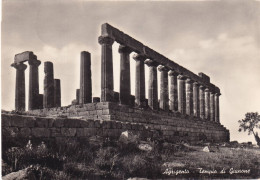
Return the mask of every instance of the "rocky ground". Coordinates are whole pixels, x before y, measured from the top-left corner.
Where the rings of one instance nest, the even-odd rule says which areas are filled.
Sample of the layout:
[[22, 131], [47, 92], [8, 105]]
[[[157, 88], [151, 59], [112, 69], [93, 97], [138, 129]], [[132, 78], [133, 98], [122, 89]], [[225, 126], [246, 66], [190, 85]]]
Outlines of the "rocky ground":
[[3, 179], [92, 179], [129, 179], [138, 178], [152, 179], [165, 178], [163, 179], [194, 178], [260, 178], [260, 148], [250, 143], [240, 144], [236, 142], [224, 143], [219, 144], [202, 142], [194, 143], [188, 143], [182, 142], [173, 144], [162, 141], [154, 141], [150, 140], [144, 141], [139, 140], [138, 136], [130, 132], [126, 131], [117, 139], [112, 140], [94, 136], [86, 140], [78, 141], [71, 139], [60, 142], [47, 140], [31, 139], [19, 139], [15, 140], [7, 139], [3, 139], [2, 158], [2, 171]]

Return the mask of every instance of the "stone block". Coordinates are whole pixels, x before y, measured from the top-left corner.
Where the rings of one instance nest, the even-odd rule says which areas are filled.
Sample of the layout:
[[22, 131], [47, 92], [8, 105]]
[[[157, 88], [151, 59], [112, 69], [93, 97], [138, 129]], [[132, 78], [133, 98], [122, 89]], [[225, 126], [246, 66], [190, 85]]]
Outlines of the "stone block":
[[64, 119], [64, 127], [71, 128], [76, 128], [81, 127], [81, 121], [83, 120], [75, 119]]
[[24, 127], [35, 127], [36, 125], [36, 118], [34, 117], [23, 117], [24, 121]]
[[11, 117], [10, 115], [10, 120], [12, 128], [13, 127], [24, 127], [24, 122], [22, 116], [16, 115], [12, 115]]
[[86, 136], [84, 130], [84, 128], [76, 128], [76, 136], [78, 137], [82, 137]]
[[111, 122], [112, 121], [103, 121], [102, 125], [104, 129], [110, 129], [112, 127]]
[[69, 137], [74, 137], [76, 134], [76, 128], [61, 128], [61, 132], [62, 136]]
[[94, 121], [94, 127], [96, 128], [100, 128], [101, 126], [101, 125], [100, 121]]
[[36, 127], [45, 127], [45, 128], [49, 127], [49, 118], [44, 118], [40, 117], [42, 118], [37, 117], [35, 121], [36, 125]]
[[19, 129], [16, 127], [3, 127], [2, 130], [2, 137], [18, 137], [19, 133]]
[[52, 127], [64, 127], [64, 119], [60, 118], [56, 118], [58, 119], [55, 119], [52, 125]]
[[50, 137], [50, 129], [46, 128], [32, 128], [32, 136], [37, 137]]
[[2, 127], [10, 127], [11, 125], [11, 116], [7, 114], [3, 114], [2, 112], [1, 117], [2, 125], [1, 123]]
[[62, 136], [61, 132], [61, 128], [50, 128], [51, 136], [52, 137], [61, 137]]
[[21, 128], [19, 134], [20, 135], [23, 137], [27, 137], [31, 136], [31, 129], [29, 128]]
[[19, 63], [31, 60], [37, 60], [37, 56], [32, 53], [34, 52], [30, 51], [24, 51], [26, 52], [20, 53], [15, 55], [14, 61], [15, 63]]

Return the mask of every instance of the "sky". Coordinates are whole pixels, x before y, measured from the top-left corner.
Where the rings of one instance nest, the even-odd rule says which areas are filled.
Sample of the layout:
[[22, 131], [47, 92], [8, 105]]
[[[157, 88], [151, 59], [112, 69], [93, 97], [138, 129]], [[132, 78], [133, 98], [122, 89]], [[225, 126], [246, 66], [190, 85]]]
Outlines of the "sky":
[[[221, 91], [220, 102], [220, 122], [231, 132], [231, 140], [236, 140], [240, 142], [254, 141], [254, 137], [244, 133], [238, 132], [238, 120], [244, 118], [246, 112], [260, 112], [260, 1], [249, 0], [245, 1], [163, 1], [159, 2], [151, 1], [91, 1], [73, 0], [69, 1], [47, 0], [43, 1], [29, 0], [3, 0], [2, 5], [1, 76], [1, 87], [2, 110], [13, 110], [15, 99], [15, 69], [10, 66], [16, 54], [26, 51], [33, 51], [42, 63], [39, 68], [39, 77], [40, 93], [43, 93], [43, 80], [44, 76], [43, 65], [44, 61], [52, 61], [54, 65], [54, 77], [61, 80], [61, 95], [62, 106], [69, 105], [76, 96], [76, 91], [79, 87], [80, 51], [86, 51], [91, 52], [93, 97], [100, 96], [101, 60], [101, 47], [98, 43], [98, 38], [101, 34], [101, 24], [108, 23], [136, 39], [196, 74], [202, 72], [210, 76], [212, 83], [219, 87]], [[119, 44], [114, 43], [113, 48], [114, 70], [114, 90], [119, 92], [119, 63], [120, 57], [118, 51]], [[131, 92], [134, 96], [135, 61], [131, 59]], [[29, 65], [26, 71], [26, 104], [28, 104]], [[148, 70], [146, 66], [146, 86], [148, 78]]]

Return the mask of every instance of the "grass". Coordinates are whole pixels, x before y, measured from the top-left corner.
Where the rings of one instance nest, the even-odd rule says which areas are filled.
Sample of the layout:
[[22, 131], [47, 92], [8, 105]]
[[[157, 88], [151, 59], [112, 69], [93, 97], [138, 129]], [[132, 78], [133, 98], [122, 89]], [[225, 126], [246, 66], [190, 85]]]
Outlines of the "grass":
[[[143, 151], [138, 149], [136, 144], [125, 144], [115, 140], [103, 139], [100, 137], [90, 137], [92, 138], [79, 140], [69, 139], [58, 141], [45, 139], [43, 144], [41, 139], [31, 139], [31, 145], [27, 146], [28, 139], [8, 139], [4, 138], [2, 142], [3, 143], [2, 158], [4, 163], [2, 163], [2, 175], [17, 171], [29, 167], [30, 173], [32, 173], [39, 179], [120, 179], [126, 179], [130, 177], [139, 177], [152, 179], [165, 178], [210, 178], [260, 178], [260, 149], [254, 148], [234, 148], [230, 147], [216, 146], [215, 152], [203, 152], [202, 150], [205, 145], [201, 144], [200, 145], [174, 144], [163, 142], [147, 142], [153, 147], [153, 151]], [[235, 170], [245, 170], [250, 169], [250, 173], [229, 173], [231, 167]], [[205, 173], [199, 173], [201, 167]], [[221, 169], [225, 169], [225, 173], [220, 173]], [[209, 172], [215, 170], [218, 172], [210, 174]], [[182, 173], [186, 171], [190, 172], [188, 174]], [[166, 175], [166, 171], [171, 172]]]

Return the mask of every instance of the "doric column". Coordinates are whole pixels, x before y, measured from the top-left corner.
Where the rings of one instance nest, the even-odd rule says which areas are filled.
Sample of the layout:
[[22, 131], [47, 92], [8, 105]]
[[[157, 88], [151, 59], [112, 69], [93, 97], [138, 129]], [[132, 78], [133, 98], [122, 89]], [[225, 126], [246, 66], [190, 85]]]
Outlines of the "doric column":
[[113, 68], [112, 47], [112, 43], [113, 45], [114, 41], [112, 38], [105, 36], [100, 36], [98, 39], [98, 40], [102, 47], [101, 64], [101, 100], [102, 102], [109, 101], [113, 101], [114, 99], [114, 91]]
[[216, 93], [215, 96], [215, 122], [216, 122], [220, 123], [219, 114], [219, 97], [221, 94], [220, 93]]
[[92, 101], [92, 88], [91, 71], [91, 55], [89, 52], [83, 51], [81, 53], [80, 76], [80, 96], [79, 103], [82, 104], [91, 103]]
[[53, 67], [53, 63], [48, 61], [46, 62], [44, 62], [44, 70], [45, 74], [44, 83], [44, 92], [43, 107], [46, 108], [50, 108], [54, 107], [54, 82]]
[[209, 120], [210, 118], [210, 92], [208, 88], [206, 88], [205, 91], [205, 119]]
[[29, 77], [29, 96], [28, 101], [29, 99], [28, 108], [29, 110], [38, 109], [39, 109], [39, 99], [38, 101], [39, 93], [39, 80], [38, 71], [38, 67], [41, 63], [42, 62], [36, 59], [32, 59], [34, 60], [29, 60], [28, 62], [30, 66]]
[[14, 64], [10, 65], [16, 69], [16, 81], [15, 98], [15, 110], [20, 111], [24, 111], [25, 109], [25, 74], [24, 72], [27, 67], [28, 66], [22, 63], [12, 63]]
[[143, 106], [145, 102], [145, 75], [144, 62], [146, 58], [145, 56], [139, 54], [135, 54], [133, 58], [136, 62], [136, 71], [135, 88], [135, 102], [137, 106]]
[[205, 91], [204, 93], [205, 87], [201, 85], [200, 84], [199, 91], [199, 98], [200, 104], [199, 102], [200, 106], [200, 117], [201, 119], [205, 119]]
[[129, 56], [132, 51], [129, 47], [121, 45], [119, 46], [120, 60], [120, 90], [119, 99], [121, 104], [131, 104], [129, 103], [130, 99], [131, 91], [130, 74], [130, 60]]
[[168, 73], [169, 69], [166, 67], [161, 65], [161, 66], [158, 67], [158, 69], [161, 73], [159, 74], [161, 74], [160, 79], [160, 108], [161, 109], [168, 111], [169, 109], [169, 98], [168, 81]]
[[60, 83], [60, 79], [54, 79], [54, 106], [57, 107], [61, 107], [61, 90]]
[[157, 78], [157, 69], [158, 63], [149, 59], [147, 59], [146, 61], [145, 59], [145, 64], [147, 64], [149, 68], [149, 75], [148, 92], [148, 103], [149, 107], [155, 110], [159, 109], [158, 108], [158, 95]]
[[199, 84], [196, 82], [194, 82], [193, 85], [193, 112], [195, 117], [200, 117], [200, 113], [199, 109], [200, 111], [199, 95]]
[[210, 121], [215, 121], [215, 93], [214, 92], [210, 92]]
[[178, 93], [177, 89], [178, 89], [177, 83], [177, 79], [178, 73], [174, 72], [176, 71], [171, 70], [170, 72], [169, 70], [170, 81], [170, 85], [169, 92], [170, 90], [169, 101], [169, 109], [172, 111], [178, 111], [178, 96], [177, 92]]
[[192, 83], [193, 85], [193, 80], [192, 80], [189, 78], [187, 78], [186, 82], [185, 80], [186, 86], [185, 84], [186, 90], [186, 114], [190, 116], [193, 115], [193, 90]]
[[186, 114], [186, 98], [185, 85], [185, 81], [186, 77], [182, 75], [178, 75], [178, 111], [182, 114]]

